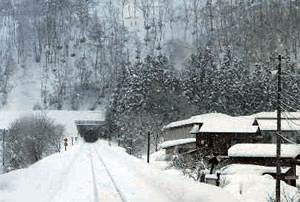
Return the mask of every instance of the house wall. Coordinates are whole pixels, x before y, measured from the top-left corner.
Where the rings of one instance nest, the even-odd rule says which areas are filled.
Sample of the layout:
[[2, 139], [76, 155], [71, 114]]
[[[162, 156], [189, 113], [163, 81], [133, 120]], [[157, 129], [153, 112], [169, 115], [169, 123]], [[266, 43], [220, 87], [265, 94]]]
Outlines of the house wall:
[[191, 134], [190, 132], [193, 127], [193, 125], [190, 125], [186, 126], [175, 128], [169, 130], [165, 130], [164, 133], [164, 141], [176, 140], [180, 139], [191, 138], [195, 138], [195, 134]]
[[238, 143], [253, 143], [260, 142], [260, 137], [262, 136], [259, 134], [242, 134], [222, 133], [198, 133], [196, 136], [196, 147], [202, 150], [203, 152], [204, 153], [209, 155], [210, 154], [214, 152], [218, 153], [220, 155], [227, 155], [228, 153], [228, 149], [232, 146]]

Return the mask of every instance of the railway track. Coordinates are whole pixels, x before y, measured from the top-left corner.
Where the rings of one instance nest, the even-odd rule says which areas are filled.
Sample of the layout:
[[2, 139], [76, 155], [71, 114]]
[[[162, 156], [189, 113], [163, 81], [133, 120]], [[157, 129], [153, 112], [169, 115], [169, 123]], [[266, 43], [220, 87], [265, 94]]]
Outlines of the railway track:
[[[73, 155], [71, 159], [67, 164], [66, 162], [66, 168], [63, 170], [61, 172], [58, 176], [63, 176], [63, 179], [62, 177], [61, 181], [65, 181], [66, 179], [70, 177], [67, 171], [71, 169], [76, 163], [76, 160], [84, 148], [85, 145], [83, 143], [79, 148]], [[53, 193], [49, 195], [51, 196], [48, 201], [50, 202], [54, 201], [56, 197], [57, 197], [60, 192], [60, 191], [63, 187], [63, 185], [61, 182], [60, 186], [56, 187], [56, 189], [54, 189]]]
[[[109, 179], [109, 181], [112, 185], [114, 190], [117, 194], [116, 193], [117, 197], [114, 197], [114, 199], [119, 201], [126, 202], [128, 202], [127, 201], [124, 195], [117, 184], [109, 169], [105, 163], [103, 159], [99, 153], [95, 148], [95, 146], [94, 144], [90, 144], [90, 158], [92, 173], [93, 182], [94, 192], [95, 202], [102, 201], [103, 201], [99, 195], [100, 195], [98, 190], [102, 191], [101, 190], [101, 187], [99, 190], [98, 186], [99, 182], [100, 182], [106, 179], [103, 179], [99, 178], [96, 174], [100, 172], [103, 173], [104, 171], [107, 175]], [[101, 165], [103, 166], [101, 169], [99, 165]], [[107, 180], [106, 181], [106, 183], [108, 183]], [[97, 167], [95, 166], [96, 164], [97, 166]]]

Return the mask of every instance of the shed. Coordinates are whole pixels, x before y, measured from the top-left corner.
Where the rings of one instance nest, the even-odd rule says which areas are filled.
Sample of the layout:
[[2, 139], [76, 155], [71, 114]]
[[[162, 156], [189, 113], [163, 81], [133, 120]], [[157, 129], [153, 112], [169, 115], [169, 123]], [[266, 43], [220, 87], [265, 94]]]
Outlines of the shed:
[[187, 138], [185, 139], [184, 139], [168, 141], [163, 142], [160, 146], [161, 148], [166, 150], [166, 159], [169, 160], [174, 152], [179, 153], [179, 154], [186, 153], [192, 150], [195, 150], [196, 146], [196, 138]]
[[[276, 149], [276, 144], [270, 144], [264, 143], [266, 144], [237, 144], [231, 147], [228, 151], [228, 155], [232, 163], [246, 164], [250, 164], [266, 166], [277, 166]], [[281, 147], [280, 165], [283, 167], [289, 167], [288, 171], [282, 172], [282, 180], [286, 181], [290, 185], [296, 186], [296, 180], [298, 177], [296, 174], [296, 165], [299, 164], [300, 152], [300, 146], [297, 144], [282, 144]], [[274, 176], [274, 173], [265, 173], [270, 174]]]

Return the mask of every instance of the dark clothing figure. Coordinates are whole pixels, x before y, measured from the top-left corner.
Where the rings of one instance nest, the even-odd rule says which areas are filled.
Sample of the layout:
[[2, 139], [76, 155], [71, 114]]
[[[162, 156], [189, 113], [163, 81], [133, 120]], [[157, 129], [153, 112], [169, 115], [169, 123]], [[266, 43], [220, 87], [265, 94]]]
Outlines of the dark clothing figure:
[[216, 153], [214, 153], [212, 158], [210, 159], [209, 160], [209, 164], [211, 164], [210, 174], [212, 174], [214, 169], [215, 165], [218, 165], [219, 161], [217, 157], [219, 155]]

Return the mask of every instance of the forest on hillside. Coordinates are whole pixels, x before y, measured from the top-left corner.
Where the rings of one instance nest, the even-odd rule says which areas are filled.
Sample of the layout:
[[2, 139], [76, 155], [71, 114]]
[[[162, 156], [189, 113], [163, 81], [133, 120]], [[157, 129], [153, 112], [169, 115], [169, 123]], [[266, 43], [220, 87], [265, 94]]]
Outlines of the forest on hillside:
[[218, 112], [233, 115], [247, 115], [262, 111], [274, 111], [276, 107], [276, 69], [279, 61], [270, 58], [280, 54], [286, 58], [282, 62], [283, 74], [283, 94], [282, 109], [288, 111], [298, 111], [299, 91], [299, 47], [300, 21], [299, 2], [288, 0], [247, 0], [243, 1], [223, 0], [105, 0], [1, 0], [0, 5], [0, 89], [1, 106], [5, 106], [9, 94], [14, 86], [13, 76], [19, 68], [29, 68], [33, 62], [41, 75], [41, 100], [36, 108], [47, 109], [65, 109], [76, 110], [87, 102], [91, 103], [88, 109], [95, 110], [99, 104], [108, 104], [107, 118], [110, 134], [122, 140], [125, 147], [129, 147], [137, 152], [141, 151], [140, 145], [144, 145], [147, 131], [151, 131], [154, 149], [159, 144], [162, 126], [171, 121], [178, 120], [201, 113]]

